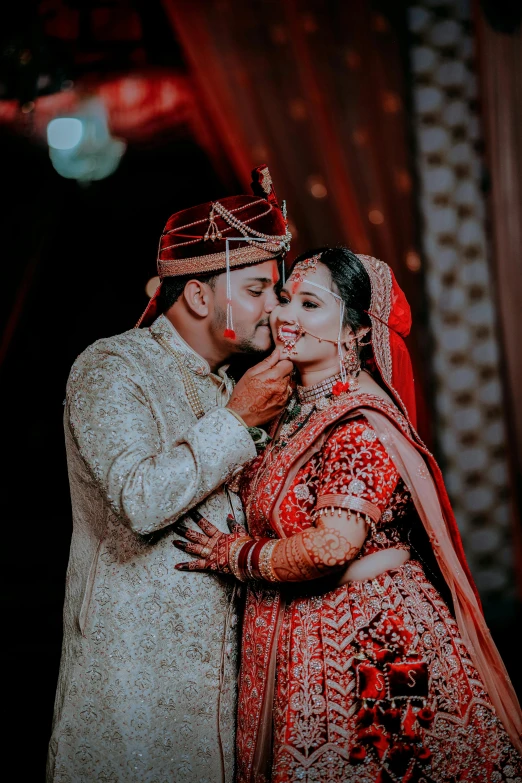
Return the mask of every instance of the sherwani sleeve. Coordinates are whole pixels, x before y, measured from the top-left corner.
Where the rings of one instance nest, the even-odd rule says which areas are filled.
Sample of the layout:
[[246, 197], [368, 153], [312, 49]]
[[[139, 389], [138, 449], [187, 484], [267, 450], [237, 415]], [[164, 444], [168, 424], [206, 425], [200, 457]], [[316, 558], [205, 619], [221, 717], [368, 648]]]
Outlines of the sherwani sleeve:
[[[186, 430], [178, 440], [168, 440], [157, 421], [141, 374], [126, 357], [112, 353], [91, 351], [89, 357], [71, 373], [67, 392], [65, 418], [77, 447], [93, 478], [114, 510], [137, 534], [149, 534], [170, 524], [224, 483], [244, 464], [256, 456], [255, 446], [248, 432], [235, 416], [224, 408], [213, 409]], [[173, 405], [179, 396], [173, 388]]]

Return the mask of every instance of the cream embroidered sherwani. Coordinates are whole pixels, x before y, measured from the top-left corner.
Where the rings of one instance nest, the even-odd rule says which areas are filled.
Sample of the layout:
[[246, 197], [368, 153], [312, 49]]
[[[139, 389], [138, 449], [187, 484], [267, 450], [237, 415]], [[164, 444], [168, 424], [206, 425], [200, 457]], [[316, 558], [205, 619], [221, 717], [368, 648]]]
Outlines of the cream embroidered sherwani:
[[[213, 376], [207, 364], [179, 336], [163, 315], [149, 329], [135, 330], [96, 342], [77, 359], [69, 377], [65, 414], [65, 429], [73, 514], [73, 533], [67, 579], [64, 615], [64, 639], [47, 778], [55, 783], [213, 783], [233, 780], [234, 734], [237, 672], [234, 587], [214, 575], [176, 571], [174, 565], [188, 557], [172, 545], [177, 536], [172, 524], [193, 506], [223, 531], [230, 511], [224, 485], [240, 467], [256, 455], [254, 444], [246, 428], [224, 407], [232, 388], [224, 370]], [[198, 421], [187, 399], [179, 363], [157, 338], [179, 351], [196, 384], [206, 414]], [[243, 518], [238, 499], [231, 495], [238, 521]]]

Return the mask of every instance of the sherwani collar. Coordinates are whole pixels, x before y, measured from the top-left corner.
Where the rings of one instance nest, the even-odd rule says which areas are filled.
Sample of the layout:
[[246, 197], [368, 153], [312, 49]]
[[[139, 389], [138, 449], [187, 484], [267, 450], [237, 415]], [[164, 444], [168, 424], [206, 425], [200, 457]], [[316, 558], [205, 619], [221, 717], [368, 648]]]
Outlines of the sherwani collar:
[[219, 368], [216, 373], [212, 373], [208, 362], [195, 351], [181, 336], [166, 316], [161, 314], [153, 323], [149, 328], [153, 335], [157, 335], [170, 344], [171, 347], [177, 351], [183, 353], [187, 368], [197, 375], [202, 377], [206, 377], [210, 376], [221, 381], [228, 380], [226, 372], [229, 366], [228, 364]]

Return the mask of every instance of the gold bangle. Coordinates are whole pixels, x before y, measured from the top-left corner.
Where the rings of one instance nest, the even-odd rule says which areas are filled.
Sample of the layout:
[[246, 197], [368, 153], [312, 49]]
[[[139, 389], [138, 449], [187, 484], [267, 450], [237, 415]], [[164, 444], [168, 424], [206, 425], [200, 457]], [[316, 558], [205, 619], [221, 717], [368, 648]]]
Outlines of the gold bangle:
[[342, 510], [352, 511], [363, 514], [371, 518], [374, 522], [378, 522], [381, 517], [381, 511], [378, 506], [362, 498], [353, 495], [331, 494], [327, 494], [318, 496], [314, 511], [320, 516], [326, 516], [329, 512], [332, 517], [334, 514], [334, 509], [338, 509], [340, 516]]
[[280, 582], [274, 571], [271, 563], [271, 559], [274, 548], [279, 542], [275, 540], [269, 542], [263, 546], [259, 556], [259, 573], [264, 580], [270, 582]]
[[241, 416], [232, 409], [225, 405], [225, 409], [229, 412], [247, 429], [249, 429], [247, 425], [244, 421]]
[[240, 574], [238, 566], [238, 560], [241, 549], [245, 543], [251, 540], [251, 536], [245, 536], [235, 540], [230, 546], [228, 559], [231, 572], [239, 581], [246, 581]]

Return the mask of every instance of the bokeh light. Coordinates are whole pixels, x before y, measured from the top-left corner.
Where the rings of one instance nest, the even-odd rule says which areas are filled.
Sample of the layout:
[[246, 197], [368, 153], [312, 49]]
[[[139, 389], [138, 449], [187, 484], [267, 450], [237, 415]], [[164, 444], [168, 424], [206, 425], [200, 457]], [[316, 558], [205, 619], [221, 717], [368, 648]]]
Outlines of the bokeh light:
[[159, 276], [154, 276], [148, 280], [145, 287], [145, 291], [148, 297], [151, 298], [153, 297], [160, 283], [160, 279]]
[[421, 261], [420, 257], [418, 253], [414, 251], [407, 252], [406, 261], [406, 265], [409, 270], [413, 272], [418, 272], [421, 267]]
[[370, 222], [374, 225], [381, 225], [384, 221], [384, 217], [381, 211], [376, 209], [372, 209], [368, 214], [368, 218]]
[[47, 128], [47, 137], [49, 146], [58, 150], [69, 150], [75, 147], [80, 143], [83, 133], [83, 128], [82, 123], [79, 119], [70, 117], [55, 118], [50, 122]]
[[314, 198], [319, 199], [325, 198], [329, 194], [323, 178], [320, 176], [316, 175], [308, 177], [307, 184], [309, 191]]

